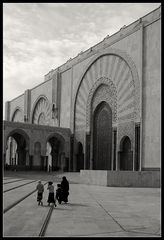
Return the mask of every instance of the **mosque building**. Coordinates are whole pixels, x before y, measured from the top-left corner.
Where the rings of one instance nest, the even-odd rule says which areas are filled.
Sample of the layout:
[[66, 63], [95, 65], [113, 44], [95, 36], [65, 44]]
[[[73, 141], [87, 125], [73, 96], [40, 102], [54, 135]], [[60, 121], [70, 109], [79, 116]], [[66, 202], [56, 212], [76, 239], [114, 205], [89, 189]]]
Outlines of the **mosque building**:
[[75, 58], [70, 59], [62, 65], [46, 74], [43, 82], [31, 89], [27, 89], [24, 93], [10, 101], [6, 102], [5, 110], [3, 155], [4, 155], [4, 164], [12, 169], [23, 170], [48, 171], [79, 171], [84, 178], [102, 182], [105, 175], [105, 181], [113, 181], [113, 185], [120, 185], [123, 179], [129, 176], [130, 181], [142, 181], [143, 186], [156, 186], [160, 184], [161, 152], [161, 36], [161, 6], [127, 26], [123, 26], [120, 30], [111, 36], [107, 36], [100, 42], [84, 52], [80, 52]]

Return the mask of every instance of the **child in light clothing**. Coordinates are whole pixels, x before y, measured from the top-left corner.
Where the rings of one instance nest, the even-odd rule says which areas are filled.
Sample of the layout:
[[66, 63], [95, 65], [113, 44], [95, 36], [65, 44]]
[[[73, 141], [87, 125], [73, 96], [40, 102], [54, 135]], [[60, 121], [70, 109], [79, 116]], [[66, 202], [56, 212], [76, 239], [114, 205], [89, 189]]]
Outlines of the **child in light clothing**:
[[56, 208], [56, 198], [54, 194], [54, 187], [52, 182], [48, 182], [48, 188], [47, 189], [49, 190], [48, 201], [47, 199], [48, 205], [49, 207], [50, 205], [50, 203], [54, 203], [54, 204]]
[[37, 197], [38, 205], [40, 205], [40, 203], [43, 207], [42, 197], [43, 199], [44, 185], [40, 182], [42, 181], [39, 181], [36, 188], [38, 192], [37, 193]]

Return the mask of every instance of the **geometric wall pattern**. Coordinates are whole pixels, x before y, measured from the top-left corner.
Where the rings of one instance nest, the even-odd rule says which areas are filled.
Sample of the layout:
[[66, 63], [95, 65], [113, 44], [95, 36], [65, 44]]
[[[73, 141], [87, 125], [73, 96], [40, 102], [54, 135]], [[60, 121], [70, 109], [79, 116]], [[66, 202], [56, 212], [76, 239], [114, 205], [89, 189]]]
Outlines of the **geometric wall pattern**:
[[46, 125], [50, 125], [51, 115], [51, 111], [49, 102], [45, 98], [41, 97], [38, 101], [33, 112], [32, 122], [33, 124]]
[[21, 110], [17, 109], [14, 113], [12, 119], [13, 122], [23, 122], [24, 121], [23, 116], [23, 114]]
[[[133, 79], [131, 70], [129, 66], [124, 59], [119, 56], [112, 54], [102, 56], [95, 61], [90, 67], [85, 74], [78, 90], [76, 101], [75, 112], [75, 131], [83, 130], [81, 129], [86, 129], [89, 119], [88, 120], [86, 114], [88, 110], [87, 108], [88, 104], [87, 102], [90, 97], [94, 85], [98, 82], [100, 84], [104, 82], [104, 78], [108, 83], [108, 97], [110, 100], [111, 96], [112, 88], [115, 89], [115, 93], [116, 103], [113, 103], [115, 108], [111, 106], [116, 113], [112, 114], [116, 117], [117, 115], [117, 121], [119, 123], [134, 119], [136, 115], [136, 100], [137, 98], [135, 88], [135, 84]], [[116, 120], [115, 118], [112, 121]]]

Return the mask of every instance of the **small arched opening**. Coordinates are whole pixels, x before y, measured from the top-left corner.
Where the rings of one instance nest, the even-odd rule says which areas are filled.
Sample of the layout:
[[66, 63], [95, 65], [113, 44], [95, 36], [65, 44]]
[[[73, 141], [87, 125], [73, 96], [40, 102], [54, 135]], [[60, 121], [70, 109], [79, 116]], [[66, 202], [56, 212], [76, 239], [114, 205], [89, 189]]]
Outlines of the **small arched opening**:
[[47, 158], [47, 167], [49, 172], [52, 171], [68, 171], [68, 160], [65, 156], [65, 142], [64, 138], [60, 135], [59, 134], [55, 134], [50, 136], [49, 137], [47, 140], [47, 150], [46, 154]]
[[121, 141], [120, 144], [120, 170], [125, 170], [130, 171], [128, 170], [133, 170], [133, 152], [131, 150], [131, 142], [129, 137], [128, 136], [124, 136]]
[[77, 158], [77, 171], [80, 171], [80, 169], [84, 169], [84, 159], [83, 146], [81, 142], [78, 142], [77, 149], [76, 160]]
[[6, 169], [13, 170], [24, 170], [28, 168], [29, 168], [29, 139], [27, 135], [22, 131], [18, 130], [15, 130], [10, 133], [9, 134], [7, 138], [6, 160], [5, 165], [6, 163]]

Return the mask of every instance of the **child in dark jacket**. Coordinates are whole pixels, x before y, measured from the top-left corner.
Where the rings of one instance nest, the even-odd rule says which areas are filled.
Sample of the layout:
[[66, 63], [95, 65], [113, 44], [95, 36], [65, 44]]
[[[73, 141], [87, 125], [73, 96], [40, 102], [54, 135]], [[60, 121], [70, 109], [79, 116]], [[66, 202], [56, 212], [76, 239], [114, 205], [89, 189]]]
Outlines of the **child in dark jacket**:
[[56, 199], [57, 199], [59, 204], [61, 204], [62, 199], [62, 195], [61, 184], [57, 184], [56, 195]]

